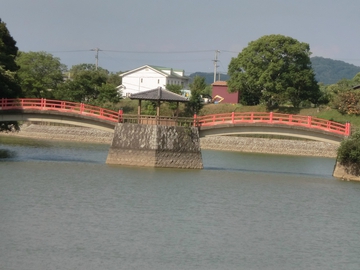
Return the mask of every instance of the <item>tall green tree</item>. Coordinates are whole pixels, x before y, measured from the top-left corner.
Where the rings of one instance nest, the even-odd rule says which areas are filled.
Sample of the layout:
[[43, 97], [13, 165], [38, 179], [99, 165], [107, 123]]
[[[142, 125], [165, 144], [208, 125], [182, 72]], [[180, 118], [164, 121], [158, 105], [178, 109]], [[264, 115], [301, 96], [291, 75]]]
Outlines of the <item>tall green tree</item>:
[[360, 132], [358, 130], [346, 139], [341, 142], [340, 146], [337, 151], [337, 159], [340, 163], [341, 164], [347, 167], [348, 173], [359, 176], [360, 174]]
[[[0, 98], [16, 98], [22, 96], [22, 91], [17, 79], [17, 72], [19, 68], [16, 63], [16, 58], [18, 51], [16, 44], [16, 42], [11, 35], [5, 23], [0, 19]], [[19, 127], [17, 122], [0, 122], [0, 131], [18, 130]]]
[[0, 98], [15, 98], [21, 96], [22, 93], [21, 88], [17, 80], [17, 72], [19, 68], [16, 63], [16, 59], [18, 51], [18, 47], [16, 46], [16, 42], [10, 34], [5, 23], [0, 19], [0, 91]]
[[193, 115], [199, 112], [203, 106], [201, 95], [203, 94], [206, 89], [205, 77], [195, 76], [194, 80], [193, 81], [189, 86], [191, 91], [191, 95], [189, 100], [190, 101], [186, 103], [186, 113], [189, 115]]
[[111, 84], [117, 86], [121, 85], [122, 81], [122, 77], [118, 76], [123, 72], [118, 72], [114, 73], [109, 73], [108, 76], [107, 80], [107, 84]]
[[250, 42], [248, 46], [239, 53], [238, 57], [232, 59], [229, 65], [229, 72], [230, 78], [228, 82], [229, 90], [232, 92], [240, 91], [241, 95], [241, 103], [248, 105], [255, 105], [261, 103], [265, 103], [269, 108], [275, 104], [279, 104], [290, 101], [294, 107], [299, 107], [302, 101], [308, 101], [316, 103], [321, 94], [313, 71], [311, 67], [309, 45], [306, 43], [302, 43], [293, 38], [280, 35], [269, 35], [262, 37], [255, 41]]
[[115, 84], [111, 83], [109, 77], [109, 73], [107, 70], [100, 68], [96, 69], [95, 65], [91, 64], [80, 64], [72, 67], [69, 71], [71, 75], [69, 79], [59, 87], [54, 93], [55, 98], [77, 102], [82, 102], [99, 106], [102, 106], [107, 103], [115, 103], [119, 101], [120, 97]]
[[360, 72], [356, 74], [352, 80], [353, 86], [357, 86], [360, 85]]
[[[168, 84], [167, 86], [166, 84], [166, 89], [172, 92], [180, 95], [181, 93], [182, 85]], [[169, 107], [172, 111], [173, 116], [175, 116], [178, 106], [177, 102], [169, 102]]]
[[44, 52], [19, 52], [17, 59], [17, 63], [20, 67], [18, 74], [23, 92], [24, 96], [30, 98], [32, 97], [37, 98], [49, 98], [53, 96], [53, 92], [63, 81], [63, 75], [66, 70], [66, 66], [59, 61], [61, 60], [48, 53]]

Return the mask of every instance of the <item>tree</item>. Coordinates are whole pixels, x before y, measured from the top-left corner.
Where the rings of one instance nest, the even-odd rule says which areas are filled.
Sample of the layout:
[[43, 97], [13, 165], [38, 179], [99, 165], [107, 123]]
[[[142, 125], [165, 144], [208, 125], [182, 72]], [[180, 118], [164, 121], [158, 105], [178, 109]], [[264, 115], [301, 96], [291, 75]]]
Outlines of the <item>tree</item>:
[[20, 67], [18, 74], [20, 81], [21, 86], [23, 90], [24, 96], [30, 98], [32, 97], [37, 98], [48, 98], [52, 97], [52, 91], [56, 90], [59, 85], [63, 82], [63, 74], [66, 70], [66, 66], [59, 61], [61, 60], [48, 53], [44, 52], [20, 52], [17, 58], [17, 63]]
[[360, 175], [360, 132], [358, 131], [354, 133], [351, 136], [345, 140], [342, 141], [337, 151], [337, 159], [341, 165], [347, 166], [351, 173], [355, 175]]
[[355, 86], [360, 85], [360, 72], [356, 74], [352, 80], [353, 86]]
[[108, 75], [107, 84], [111, 84], [117, 86], [121, 85], [122, 81], [122, 77], [118, 76], [123, 72], [117, 72], [115, 73], [109, 73]]
[[[182, 85], [172, 84], [168, 84], [167, 86], [166, 84], [166, 89], [172, 92], [180, 95], [181, 93]], [[173, 117], [176, 113], [177, 108], [178, 110], [178, 106], [177, 102], [169, 102], [169, 107], [172, 111]]]
[[248, 105], [256, 105], [260, 103], [265, 103], [269, 108], [275, 104], [279, 104], [290, 101], [294, 107], [299, 107], [302, 101], [309, 101], [316, 103], [321, 94], [311, 67], [309, 45], [305, 43], [301, 43], [293, 38], [280, 35], [268, 35], [250, 43], [237, 57], [232, 59], [229, 65], [229, 72], [230, 78], [228, 82], [229, 90], [232, 92], [241, 91], [241, 103]]
[[[17, 73], [16, 73], [19, 68], [15, 62], [18, 51], [16, 44], [16, 42], [10, 34], [5, 23], [0, 19], [0, 98], [16, 98], [22, 96], [22, 91], [17, 79]], [[18, 130], [19, 127], [17, 122], [0, 122], [0, 131]]]
[[3, 98], [15, 98], [21, 96], [21, 88], [17, 80], [17, 72], [19, 68], [15, 62], [18, 51], [16, 44], [16, 42], [10, 34], [5, 23], [0, 19], [0, 90], [1, 88], [0, 97]]
[[111, 83], [107, 83], [109, 79], [109, 73], [107, 70], [100, 68], [96, 69], [94, 64], [81, 64], [73, 66], [70, 70], [71, 77], [57, 89], [54, 93], [55, 98], [63, 100], [67, 100], [77, 102], [82, 102], [99, 106], [102, 106], [108, 102], [115, 103], [119, 101], [120, 97], [115, 85]]
[[340, 93], [334, 98], [334, 102], [333, 103], [336, 108], [341, 114], [356, 115], [360, 115], [360, 91], [356, 90], [348, 90]]
[[189, 86], [191, 91], [191, 95], [189, 100], [190, 101], [186, 103], [186, 110], [187, 114], [192, 115], [193, 115], [199, 112], [203, 106], [201, 95], [202, 95], [206, 88], [205, 77], [195, 76], [194, 80], [193, 81]]

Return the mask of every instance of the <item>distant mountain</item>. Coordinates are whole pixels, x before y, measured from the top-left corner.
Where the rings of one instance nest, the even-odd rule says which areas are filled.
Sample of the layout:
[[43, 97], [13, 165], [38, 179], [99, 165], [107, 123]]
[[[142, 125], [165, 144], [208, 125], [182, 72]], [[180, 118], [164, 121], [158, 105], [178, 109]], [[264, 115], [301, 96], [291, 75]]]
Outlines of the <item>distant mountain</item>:
[[341, 61], [327, 58], [319, 57], [311, 57], [312, 68], [314, 69], [316, 80], [325, 84], [333, 84], [337, 82], [342, 79], [352, 79], [356, 74], [360, 72], [360, 67]]
[[[205, 77], [205, 83], [208, 84], [212, 84], [214, 81], [214, 73], [198, 72], [196, 72], [189, 75], [190, 79], [191, 82], [195, 76]], [[227, 74], [220, 74], [220, 80], [219, 78], [219, 74], [217, 74], [216, 79], [217, 80], [226, 81], [230, 78], [229, 77]]]
[[[360, 72], [360, 67], [341, 61], [327, 58], [319, 57], [311, 57], [312, 68], [314, 69], [315, 75], [316, 80], [323, 83], [327, 85], [336, 83], [342, 79], [352, 79], [356, 74]], [[205, 78], [206, 84], [212, 84], [214, 81], [214, 73], [196, 72], [189, 75], [191, 80], [196, 76], [200, 76]], [[220, 74], [220, 81], [227, 81], [230, 77], [226, 74]], [[219, 80], [218, 74], [216, 80]]]

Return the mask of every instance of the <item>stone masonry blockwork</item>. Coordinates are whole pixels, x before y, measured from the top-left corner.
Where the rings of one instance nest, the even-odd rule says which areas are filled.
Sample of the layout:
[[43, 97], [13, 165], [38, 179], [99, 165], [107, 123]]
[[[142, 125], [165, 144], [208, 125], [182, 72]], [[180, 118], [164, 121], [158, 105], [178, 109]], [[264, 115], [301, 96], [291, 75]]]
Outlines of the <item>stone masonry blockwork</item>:
[[123, 123], [119, 123], [115, 128], [113, 140], [109, 152], [106, 163], [113, 164], [136, 166], [166, 167], [171, 168], [186, 168], [199, 169], [203, 168], [200, 144], [198, 128], [188, 127], [164, 126]]

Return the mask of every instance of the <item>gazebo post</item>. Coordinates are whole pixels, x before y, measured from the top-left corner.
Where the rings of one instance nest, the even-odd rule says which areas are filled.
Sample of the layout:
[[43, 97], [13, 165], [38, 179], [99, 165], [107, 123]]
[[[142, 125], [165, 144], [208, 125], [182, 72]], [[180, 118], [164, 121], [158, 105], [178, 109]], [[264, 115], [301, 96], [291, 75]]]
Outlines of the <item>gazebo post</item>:
[[138, 102], [138, 124], [140, 124], [141, 112], [141, 99], [139, 99]]
[[176, 105], [177, 103], [176, 112], [176, 117], [178, 117], [179, 111], [179, 101], [177, 101]]
[[179, 108], [179, 101], [177, 101], [176, 105], [177, 103], [176, 112], [176, 117], [175, 124], [178, 125], [179, 123], [178, 122]]
[[157, 103], [157, 113], [156, 111], [157, 124], [160, 125], [160, 98]]

